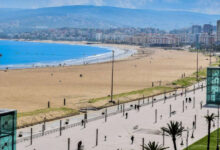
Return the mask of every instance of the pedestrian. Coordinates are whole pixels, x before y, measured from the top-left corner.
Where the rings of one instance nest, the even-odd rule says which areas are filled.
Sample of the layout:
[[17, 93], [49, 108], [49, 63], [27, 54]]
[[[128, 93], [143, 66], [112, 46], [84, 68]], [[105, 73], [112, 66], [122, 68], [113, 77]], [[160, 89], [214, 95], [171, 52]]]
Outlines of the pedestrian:
[[104, 136], [104, 141], [107, 141], [107, 136]]
[[82, 127], [84, 124], [84, 120], [82, 120], [81, 123]]
[[131, 144], [133, 144], [134, 140], [134, 136], [132, 134], [131, 139]]
[[137, 105], [135, 103], [135, 111], [137, 109]]
[[84, 119], [87, 123], [87, 110], [86, 113], [84, 115]]
[[140, 108], [140, 105], [137, 105], [137, 109], [139, 112]]
[[128, 112], [126, 112], [125, 117], [126, 115], [126, 119], [128, 119]]
[[192, 100], [190, 96], [189, 98], [189, 102], [190, 104]]
[[193, 130], [195, 127], [195, 121], [193, 121]]
[[79, 141], [77, 146], [77, 150], [81, 150], [82, 146], [82, 141]]
[[185, 100], [187, 104], [188, 98], [185, 99]]

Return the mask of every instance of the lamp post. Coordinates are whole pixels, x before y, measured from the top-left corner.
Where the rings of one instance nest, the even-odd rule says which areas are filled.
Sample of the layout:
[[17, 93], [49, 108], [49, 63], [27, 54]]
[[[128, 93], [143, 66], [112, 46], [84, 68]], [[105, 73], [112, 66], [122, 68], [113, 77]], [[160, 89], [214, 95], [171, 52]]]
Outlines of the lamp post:
[[197, 47], [197, 54], [196, 67], [197, 67], [196, 76], [197, 82], [198, 80], [198, 45]]
[[114, 51], [112, 51], [112, 70], [111, 83], [111, 98], [110, 102], [113, 102], [113, 86], [114, 72]]
[[211, 56], [212, 58], [211, 53], [211, 47], [210, 49], [210, 60], [209, 65], [211, 66], [212, 61], [211, 60]]
[[217, 129], [218, 127], [217, 132], [217, 146], [216, 150], [219, 150], [219, 103], [218, 105], [218, 110], [217, 123]]
[[189, 148], [188, 149], [189, 139], [189, 128], [187, 127], [186, 133], [187, 131], [186, 142], [186, 149], [188, 150]]

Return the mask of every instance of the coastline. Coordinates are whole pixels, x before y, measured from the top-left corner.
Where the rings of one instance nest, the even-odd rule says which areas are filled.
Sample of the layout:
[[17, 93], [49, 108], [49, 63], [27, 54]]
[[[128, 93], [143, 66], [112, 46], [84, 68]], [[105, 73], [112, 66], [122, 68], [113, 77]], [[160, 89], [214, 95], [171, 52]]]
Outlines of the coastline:
[[[54, 67], [63, 66], [70, 66], [79, 65], [92, 64], [108, 62], [112, 60], [112, 52], [114, 49], [115, 54], [114, 56], [115, 60], [120, 60], [125, 59], [137, 53], [137, 50], [133, 49], [127, 49], [119, 48], [109, 45], [111, 46], [106, 46], [105, 44], [95, 43], [88, 44], [86, 41], [79, 42], [75, 41], [62, 41], [42, 40], [35, 40], [31, 41], [19, 39], [21, 40], [18, 40], [14, 39], [10, 41], [34, 42], [39, 43], [59, 44], [76, 45], [83, 46], [96, 47], [103, 48], [108, 50], [110, 51], [106, 53], [102, 53], [95, 55], [85, 57], [76, 59], [71, 59], [60, 61], [54, 61], [46, 63], [37, 62], [37, 63], [22, 64], [4, 65], [0, 65], [0, 69], [17, 69], [36, 68]], [[11, 40], [5, 39], [0, 39], [0, 40], [4, 40], [9, 41]]]
[[[111, 72], [112, 66], [111, 62], [106, 62], [104, 63], [97, 63], [89, 65], [76, 65], [61, 67], [53, 67], [22, 69], [13, 69], [4, 71], [0, 71], [0, 83], [1, 81], [0, 92], [1, 96], [0, 101], [1, 108], [16, 109], [20, 115], [20, 113], [24, 114], [24, 117], [19, 117], [18, 124], [23, 125], [27, 123], [33, 122], [33, 116], [27, 116], [26, 113], [31, 114], [28, 112], [40, 113], [34, 117], [36, 122], [41, 121], [45, 115], [49, 118], [55, 118], [65, 114], [65, 113], [79, 110], [86, 107], [100, 107], [108, 105], [111, 84]], [[159, 92], [164, 92], [169, 90], [169, 88], [163, 88], [180, 78], [183, 73], [187, 76], [192, 75], [196, 69], [195, 61], [196, 53], [186, 51], [168, 50], [164, 50], [160, 48], [149, 48], [129, 45], [97, 44], [97, 45], [122, 49], [135, 49], [138, 53], [130, 57], [116, 61], [114, 67], [114, 100], [122, 102], [125, 102], [132, 99], [136, 99], [151, 94], [156, 94]], [[208, 57], [201, 54], [199, 54], [199, 66], [204, 68], [209, 65]], [[51, 108], [46, 110], [48, 101], [50, 100]], [[152, 82], [154, 82], [155, 90], [152, 92]], [[63, 99], [66, 98], [66, 106], [63, 106]], [[161, 81], [161, 87], [158, 87], [159, 81]], [[143, 90], [143, 89], [151, 88], [148, 90]], [[8, 103], [4, 103], [6, 99]], [[52, 112], [47, 112], [52, 109]]]

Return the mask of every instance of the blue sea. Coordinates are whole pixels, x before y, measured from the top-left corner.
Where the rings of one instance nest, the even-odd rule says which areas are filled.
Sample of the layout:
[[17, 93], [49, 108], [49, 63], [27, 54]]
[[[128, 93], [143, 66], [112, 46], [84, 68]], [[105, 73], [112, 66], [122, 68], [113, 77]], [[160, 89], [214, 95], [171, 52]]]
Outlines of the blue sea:
[[1, 69], [6, 68], [27, 68], [39, 66], [45, 66], [65, 64], [78, 64], [82, 63], [82, 59], [84, 61], [88, 60], [89, 61], [94, 60], [98, 58], [98, 56], [102, 56], [108, 54], [108, 58], [110, 56], [111, 52], [111, 50], [106, 48], [82, 45], [74, 45], [62, 44], [46, 43], [30, 42], [16, 41], [0, 40], [0, 54], [2, 55], [0, 58], [0, 67]]

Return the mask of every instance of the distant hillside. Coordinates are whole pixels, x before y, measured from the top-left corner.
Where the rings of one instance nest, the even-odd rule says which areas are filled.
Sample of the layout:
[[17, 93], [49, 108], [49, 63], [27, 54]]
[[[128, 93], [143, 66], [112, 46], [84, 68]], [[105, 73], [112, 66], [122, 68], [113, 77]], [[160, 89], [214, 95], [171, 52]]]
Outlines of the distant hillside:
[[66, 6], [62, 7], [57, 7], [34, 9], [0, 9], [0, 31], [3, 30], [13, 31], [16, 30], [27, 30], [50, 28], [72, 27], [81, 28], [95, 28], [130, 27], [151, 27], [169, 30], [177, 28], [181, 28], [189, 26], [193, 24], [202, 24], [211, 22], [215, 22], [216, 20], [220, 19], [220, 15], [210, 15], [190, 12], [168, 11], [145, 10], [135, 9], [130, 9], [111, 7], [84, 6], [83, 6]]

